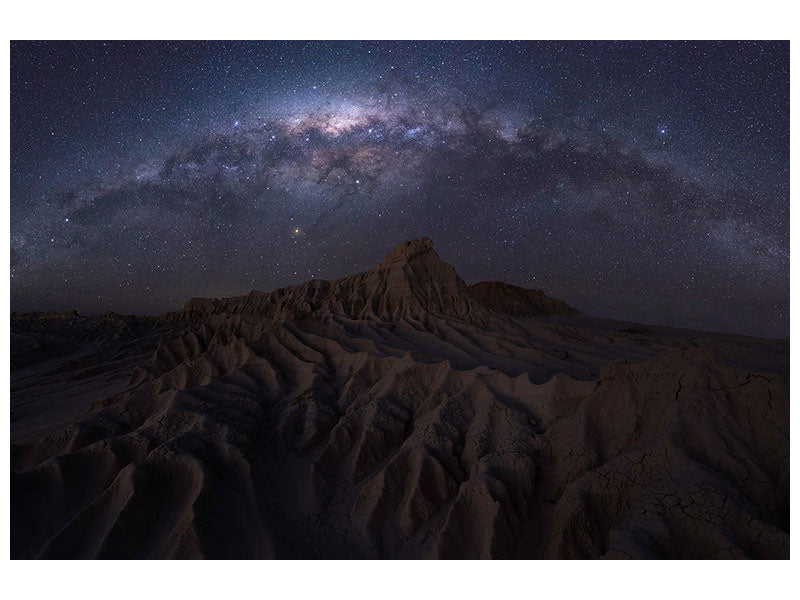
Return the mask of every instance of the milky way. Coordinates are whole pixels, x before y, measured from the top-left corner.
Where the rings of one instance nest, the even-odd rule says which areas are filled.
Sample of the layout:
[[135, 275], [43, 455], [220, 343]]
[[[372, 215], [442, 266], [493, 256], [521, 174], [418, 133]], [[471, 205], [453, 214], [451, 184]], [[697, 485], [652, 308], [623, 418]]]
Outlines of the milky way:
[[224, 296], [277, 288], [315, 278], [331, 279], [367, 269], [399, 241], [427, 235], [468, 284], [493, 278], [543, 290], [592, 315], [685, 327], [780, 337], [788, 336], [788, 43], [364, 42], [167, 43], [163, 42], [14, 43], [11, 49], [11, 176], [12, 310], [78, 310], [82, 312], [154, 313], [177, 309], [192, 296]]

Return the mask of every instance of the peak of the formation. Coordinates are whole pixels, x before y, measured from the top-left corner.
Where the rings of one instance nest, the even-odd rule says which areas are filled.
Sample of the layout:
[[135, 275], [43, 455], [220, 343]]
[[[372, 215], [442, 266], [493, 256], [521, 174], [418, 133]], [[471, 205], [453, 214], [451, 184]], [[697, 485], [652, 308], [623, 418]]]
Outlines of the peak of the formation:
[[405, 241], [397, 245], [396, 247], [386, 254], [381, 264], [385, 266], [400, 263], [407, 263], [416, 258], [429, 258], [441, 260], [433, 248], [433, 243], [430, 238], [424, 237], [418, 239]]
[[[442, 260], [433, 248], [433, 242], [427, 237], [401, 243], [388, 253], [380, 264], [363, 274], [364, 289], [372, 301], [375, 315], [393, 317], [431, 313], [470, 319], [484, 317], [485, 309], [472, 298], [465, 283], [451, 265]], [[359, 275], [355, 281], [361, 281]]]

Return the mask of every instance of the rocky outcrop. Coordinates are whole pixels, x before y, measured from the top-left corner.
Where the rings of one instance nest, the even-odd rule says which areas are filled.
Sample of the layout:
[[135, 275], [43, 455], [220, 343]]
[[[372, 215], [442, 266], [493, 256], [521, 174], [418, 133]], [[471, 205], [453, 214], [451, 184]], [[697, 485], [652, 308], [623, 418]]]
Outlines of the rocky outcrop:
[[442, 315], [471, 320], [485, 319], [485, 309], [472, 298], [466, 285], [452, 266], [442, 261], [434, 249], [430, 239], [423, 238], [402, 243], [388, 253], [382, 262], [366, 272], [332, 281], [315, 280], [269, 293], [254, 291], [245, 296], [220, 299], [194, 298], [184, 306], [184, 312], [191, 317], [222, 313], [267, 316], [276, 322], [299, 318], [315, 318], [330, 314], [346, 315], [352, 318], [392, 320], [404, 317], [418, 317], [424, 314]]

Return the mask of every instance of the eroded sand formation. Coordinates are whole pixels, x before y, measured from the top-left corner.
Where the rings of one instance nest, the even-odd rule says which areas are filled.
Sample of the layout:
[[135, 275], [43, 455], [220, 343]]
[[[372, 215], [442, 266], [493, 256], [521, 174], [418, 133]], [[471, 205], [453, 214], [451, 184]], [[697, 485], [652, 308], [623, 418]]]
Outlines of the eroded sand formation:
[[11, 551], [14, 558], [192, 558], [789, 558], [788, 342], [642, 326], [589, 318], [543, 293], [495, 282], [468, 287], [434, 251], [429, 239], [401, 243], [375, 268], [354, 276], [227, 299], [193, 299], [180, 311], [157, 317], [82, 317], [74, 313], [13, 315], [12, 320], [12, 408]]

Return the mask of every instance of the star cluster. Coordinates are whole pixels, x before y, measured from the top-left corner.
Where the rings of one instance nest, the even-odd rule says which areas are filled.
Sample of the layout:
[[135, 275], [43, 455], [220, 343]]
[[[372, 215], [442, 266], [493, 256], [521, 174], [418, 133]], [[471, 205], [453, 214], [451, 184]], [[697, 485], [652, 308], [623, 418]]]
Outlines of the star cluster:
[[399, 241], [426, 235], [469, 283], [492, 278], [541, 289], [592, 315], [669, 325], [779, 337], [788, 336], [788, 43], [775, 42], [206, 42], [14, 42], [11, 55], [12, 191], [11, 195], [12, 309], [152, 313], [176, 309], [191, 296], [223, 296], [277, 288], [315, 278], [331, 279], [369, 268]]

